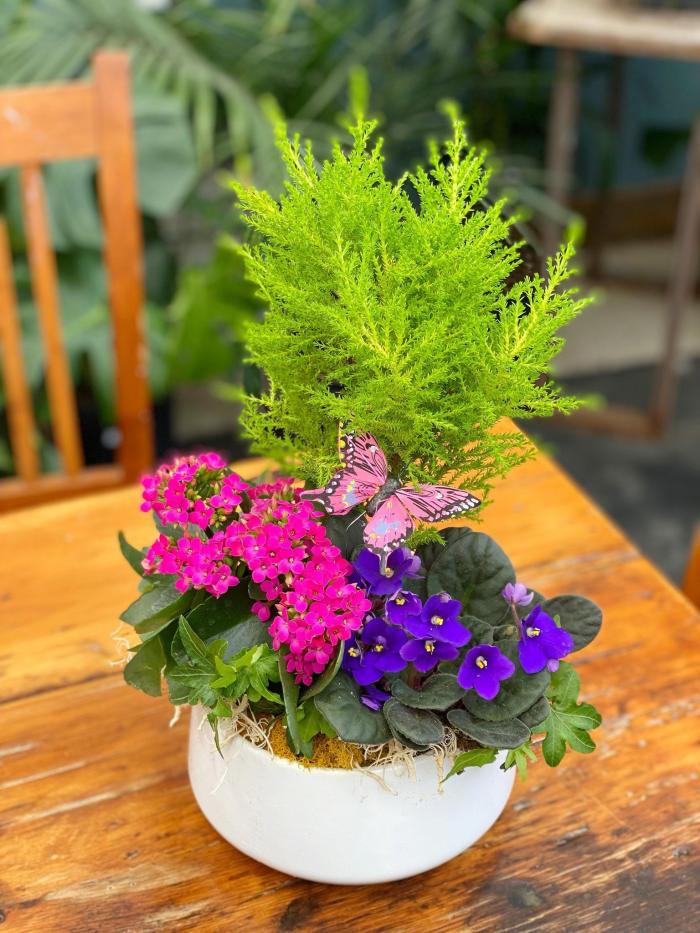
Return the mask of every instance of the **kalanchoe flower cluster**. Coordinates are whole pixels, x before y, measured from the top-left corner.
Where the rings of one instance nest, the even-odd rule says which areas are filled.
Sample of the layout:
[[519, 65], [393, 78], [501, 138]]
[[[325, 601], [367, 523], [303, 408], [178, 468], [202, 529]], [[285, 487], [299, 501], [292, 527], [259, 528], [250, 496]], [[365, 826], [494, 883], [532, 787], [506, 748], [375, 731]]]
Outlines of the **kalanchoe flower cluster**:
[[372, 603], [361, 589], [350, 581], [352, 566], [329, 540], [312, 503], [300, 501], [291, 479], [285, 478], [251, 487], [229, 470], [215, 453], [196, 457], [181, 458], [144, 480], [144, 509], [153, 509], [164, 524], [184, 526], [195, 523], [201, 531], [194, 533], [189, 529], [177, 539], [161, 533], [143, 559], [144, 572], [175, 575], [178, 590], [202, 589], [217, 597], [238, 584], [244, 573], [249, 573], [260, 594], [251, 608], [263, 622], [271, 619], [269, 630], [275, 651], [284, 650], [287, 669], [299, 683], [308, 684], [326, 668], [338, 645], [359, 628]]
[[226, 516], [231, 514], [242, 502], [241, 493], [248, 489], [248, 484], [236, 474], [226, 470], [225, 461], [215, 452], [177, 458], [173, 463], [161, 466], [154, 474], [142, 478], [143, 496], [142, 511], [154, 511], [164, 526], [170, 524], [185, 527], [190, 523], [202, 529], [217, 524]]

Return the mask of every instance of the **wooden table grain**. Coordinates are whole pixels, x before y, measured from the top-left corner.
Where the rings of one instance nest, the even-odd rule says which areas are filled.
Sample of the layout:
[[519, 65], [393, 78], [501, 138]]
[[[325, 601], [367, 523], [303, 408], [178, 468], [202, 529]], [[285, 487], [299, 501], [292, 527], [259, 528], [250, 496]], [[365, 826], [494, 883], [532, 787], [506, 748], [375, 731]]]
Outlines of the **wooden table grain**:
[[[118, 613], [133, 596], [135, 577], [117, 553], [115, 531], [122, 527], [131, 541], [145, 544], [152, 532], [149, 517], [140, 513], [134, 488], [9, 515], [0, 524], [0, 919], [10, 931], [246, 931], [352, 931], [358, 933], [430, 933], [434, 931], [629, 931], [633, 933], [697, 930], [700, 907], [700, 722], [700, 627], [697, 612], [547, 458], [519, 467], [498, 489], [482, 525], [509, 551], [521, 579], [544, 593], [579, 592], [604, 606], [606, 623], [597, 642], [575, 658], [584, 683], [583, 695], [600, 707], [605, 723], [595, 734], [600, 749], [593, 756], [568, 756], [557, 771], [538, 761], [525, 785], [517, 783], [508, 807], [495, 827], [467, 853], [423, 876], [386, 885], [351, 888], [306, 883], [264, 867], [233, 849], [210, 828], [194, 803], [186, 776], [186, 719], [169, 729], [170, 707], [127, 688], [112, 663], [117, 653], [111, 637]], [[300, 838], [307, 819], [324, 819], [322, 814], [299, 814]], [[340, 827], [328, 826], [328, 845], [335, 843]]]

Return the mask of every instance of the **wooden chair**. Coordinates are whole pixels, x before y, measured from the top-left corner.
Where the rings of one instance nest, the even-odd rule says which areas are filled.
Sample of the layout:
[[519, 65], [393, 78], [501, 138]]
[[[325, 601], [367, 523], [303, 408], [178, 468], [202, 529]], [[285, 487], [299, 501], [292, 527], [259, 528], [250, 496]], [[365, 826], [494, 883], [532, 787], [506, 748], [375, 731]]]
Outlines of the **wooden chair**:
[[[96, 54], [92, 81], [0, 90], [0, 167], [18, 166], [32, 288], [44, 347], [46, 389], [50, 407], [53, 437], [61, 459], [61, 473], [41, 475], [36, 441], [37, 433], [22, 353], [20, 329], [6, 228], [0, 219], [0, 359], [8, 403], [8, 423], [17, 476], [0, 481], [0, 511], [50, 499], [64, 497], [133, 481], [150, 465], [153, 458], [152, 426], [143, 325], [142, 245], [136, 190], [136, 173], [130, 97], [128, 56], [124, 53], [108, 51]], [[116, 410], [120, 441], [116, 464], [85, 469], [75, 396], [61, 330], [56, 263], [50, 240], [41, 165], [48, 162], [93, 157], [97, 160], [97, 183], [104, 235], [104, 250], [116, 361]]]
[[687, 598], [696, 606], [700, 609], [700, 525], [696, 530], [693, 542], [691, 546], [691, 551], [689, 560], [684, 577], [682, 589]]

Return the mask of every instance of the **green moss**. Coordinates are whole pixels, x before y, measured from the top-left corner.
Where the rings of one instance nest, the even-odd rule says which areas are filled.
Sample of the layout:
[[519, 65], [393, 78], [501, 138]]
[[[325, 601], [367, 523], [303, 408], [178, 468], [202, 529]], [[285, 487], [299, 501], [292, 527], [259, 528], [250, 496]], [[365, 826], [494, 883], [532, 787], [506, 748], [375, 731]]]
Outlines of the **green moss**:
[[585, 305], [572, 288], [563, 288], [573, 250], [567, 245], [550, 264], [547, 278], [531, 277], [508, 287], [505, 282], [519, 263], [517, 247], [508, 242], [509, 224], [502, 202], [483, 208], [489, 178], [482, 155], [467, 144], [462, 123], [454, 118], [452, 136], [442, 149], [431, 145], [429, 171], [420, 168], [394, 183], [384, 176], [381, 142], [370, 145], [374, 124], [360, 120], [353, 129], [354, 147], [347, 153], [337, 144], [329, 160], [318, 166], [311, 151], [280, 129], [278, 140], [290, 176], [280, 201], [254, 188], [235, 187], [246, 220], [257, 235], [245, 252], [248, 273], [268, 307], [264, 322], [252, 325], [247, 333], [250, 359], [265, 371], [268, 388], [261, 398], [247, 396], [241, 421], [256, 451], [274, 457], [314, 484], [323, 483], [337, 466], [338, 423], [348, 421], [358, 431], [372, 431], [386, 452], [393, 470], [420, 482], [455, 481], [484, 492], [491, 481], [533, 453], [522, 435], [490, 431], [501, 417], [531, 417], [572, 410], [577, 400], [561, 396], [554, 382], [542, 377], [564, 342], [556, 333]]

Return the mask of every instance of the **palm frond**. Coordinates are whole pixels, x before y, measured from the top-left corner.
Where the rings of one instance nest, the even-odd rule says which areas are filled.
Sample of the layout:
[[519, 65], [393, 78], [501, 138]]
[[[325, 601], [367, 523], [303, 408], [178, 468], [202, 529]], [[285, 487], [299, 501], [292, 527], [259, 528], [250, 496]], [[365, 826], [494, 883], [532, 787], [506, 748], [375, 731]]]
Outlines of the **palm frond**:
[[164, 16], [154, 15], [141, 9], [131, 0], [44, 0], [26, 7], [17, 25], [0, 38], [0, 84], [34, 83], [80, 77], [88, 71], [92, 55], [102, 47], [122, 48], [131, 52], [134, 81], [178, 97], [192, 115], [197, 155], [203, 165], [212, 164], [217, 113], [237, 115], [238, 135], [253, 150], [270, 131], [257, 101], [248, 89], [231, 74], [208, 61]]

